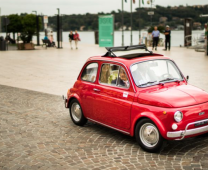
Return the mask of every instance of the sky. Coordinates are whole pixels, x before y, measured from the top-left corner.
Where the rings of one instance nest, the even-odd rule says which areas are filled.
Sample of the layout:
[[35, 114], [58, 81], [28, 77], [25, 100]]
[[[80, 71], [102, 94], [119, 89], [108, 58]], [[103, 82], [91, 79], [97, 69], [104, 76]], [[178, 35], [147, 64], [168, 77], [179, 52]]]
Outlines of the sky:
[[[38, 14], [42, 14], [50, 16], [52, 16], [58, 13], [57, 8], [61, 9], [60, 10], [60, 14], [64, 14], [68, 15], [73, 14], [82, 14], [91, 13], [95, 14], [99, 12], [103, 12], [105, 13], [113, 11], [113, 10], [116, 11], [121, 8], [122, 0], [0, 0], [0, 5], [1, 13], [0, 15], [18, 14], [23, 13], [32, 13], [32, 11], [37, 11]], [[168, 6], [190, 5], [203, 5], [208, 4], [208, 0], [152, 0], [154, 5], [158, 5], [167, 7]], [[126, 11], [130, 11], [130, 4], [131, 0], [127, 0], [127, 4], [124, 0], [124, 10]], [[139, 6], [139, 0], [135, 0], [136, 2], [133, 6], [133, 10]], [[151, 6], [146, 4], [148, 0], [144, 0], [144, 6], [141, 2], [141, 7], [149, 7]]]

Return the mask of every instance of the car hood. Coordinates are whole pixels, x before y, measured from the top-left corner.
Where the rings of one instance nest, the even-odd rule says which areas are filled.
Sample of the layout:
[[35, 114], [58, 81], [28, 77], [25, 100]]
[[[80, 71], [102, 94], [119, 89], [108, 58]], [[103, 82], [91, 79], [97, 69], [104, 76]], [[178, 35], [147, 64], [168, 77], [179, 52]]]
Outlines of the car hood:
[[181, 85], [177, 86], [167, 87], [148, 89], [150, 90], [145, 90], [141, 91], [138, 97], [138, 102], [142, 104], [150, 105], [154, 106], [170, 108], [176, 108], [183, 107], [200, 104], [201, 103], [208, 102], [208, 93], [196, 87], [189, 85]]

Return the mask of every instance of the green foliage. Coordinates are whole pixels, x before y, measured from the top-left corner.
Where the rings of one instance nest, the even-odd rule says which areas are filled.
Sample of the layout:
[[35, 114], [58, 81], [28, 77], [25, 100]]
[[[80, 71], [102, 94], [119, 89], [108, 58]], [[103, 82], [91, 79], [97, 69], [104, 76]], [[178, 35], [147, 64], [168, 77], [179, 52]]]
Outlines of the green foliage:
[[21, 32], [23, 27], [22, 28], [21, 17], [16, 14], [13, 14], [8, 16], [10, 22], [7, 28], [7, 32], [13, 32], [11, 33]]
[[[200, 17], [200, 14], [206, 14], [208, 10], [208, 5], [204, 7], [180, 6], [175, 9], [169, 6], [165, 7], [157, 5], [156, 9], [144, 8], [137, 8], [135, 12], [132, 13], [133, 19], [133, 24], [132, 29], [135, 30], [141, 29], [145, 29], [151, 25], [164, 25], [162, 26], [168, 25], [172, 28], [176, 28], [178, 24], [179, 25], [184, 25], [184, 18], [192, 18], [192, 22], [200, 22], [203, 26], [207, 22], [207, 18]], [[61, 19], [62, 23], [62, 27], [64, 31], [77, 30], [84, 26], [84, 31], [93, 30], [98, 30], [98, 15], [112, 14], [114, 15], [115, 25], [115, 30], [119, 30], [122, 25], [122, 13], [121, 9], [112, 11], [111, 13], [100, 12], [97, 14], [92, 14], [88, 13], [80, 15], [81, 14], [63, 15]], [[29, 34], [33, 35], [36, 31], [36, 22], [35, 15], [31, 16], [32, 14], [29, 15], [23, 12], [20, 16], [17, 15], [11, 16], [10, 23], [8, 27], [9, 32], [24, 32], [24, 34]], [[48, 26], [52, 28], [55, 32], [57, 29], [57, 16], [48, 16], [49, 21]], [[124, 10], [123, 15], [124, 25], [128, 28], [131, 24], [130, 13]], [[159, 22], [160, 17], [167, 17], [167, 21], [163, 22]], [[148, 11], [154, 11], [154, 15], [152, 17], [148, 15]], [[40, 27], [41, 29], [41, 21], [39, 21]], [[17, 18], [20, 17], [21, 22]], [[19, 27], [19, 23], [23, 24]]]
[[[133, 17], [133, 24], [132, 29], [134, 30], [143, 29], [150, 26], [151, 25], [164, 25], [162, 26], [168, 25], [172, 28], [177, 28], [177, 25], [184, 25], [184, 18], [192, 18], [193, 22], [201, 22], [203, 26], [203, 24], [208, 21], [207, 20], [206, 18], [202, 18], [198, 16], [203, 13], [207, 13], [208, 9], [208, 6], [207, 6], [200, 8], [196, 8], [189, 6], [181, 6], [174, 10], [171, 6], [165, 7], [157, 5], [156, 9], [144, 8], [137, 8], [135, 13], [134, 11], [132, 15]], [[62, 19], [63, 23], [63, 30], [66, 31], [75, 30], [79, 30], [83, 25], [85, 31], [90, 30], [98, 30], [98, 16], [101, 15], [112, 14], [114, 15], [115, 25], [115, 30], [119, 30], [121, 28], [122, 24], [122, 13], [121, 8], [117, 10], [111, 11], [111, 13], [106, 13], [100, 12], [97, 14], [92, 14], [88, 13], [81, 15], [74, 15], [76, 14], [70, 15], [64, 15]], [[131, 26], [130, 13], [124, 10], [123, 15], [124, 24], [127, 28]], [[52, 16], [54, 17], [49, 17], [49, 23], [48, 25], [54, 29], [55, 32], [57, 28], [56, 29], [57, 20], [56, 16]], [[165, 22], [160, 23], [159, 21], [160, 17], [167, 17], [167, 21]], [[152, 17], [148, 15], [148, 11], [154, 11], [154, 15]], [[179, 18], [177, 19], [172, 19], [174, 18]]]
[[[36, 23], [36, 15], [32, 14], [21, 14], [20, 16], [15, 14], [11, 14], [13, 15], [9, 15], [8, 17], [10, 21], [10, 22], [7, 28], [8, 31], [6, 32], [21, 33], [21, 38], [23, 42], [24, 43], [28, 43], [32, 41], [32, 38], [34, 34], [35, 34], [37, 30]], [[43, 27], [42, 26], [42, 23], [40, 17], [39, 19], [39, 28]]]
[[22, 18], [23, 31], [21, 33], [21, 39], [22, 39], [24, 43], [30, 43], [28, 42], [32, 41], [32, 36], [35, 34], [36, 30], [36, 15], [32, 14], [28, 14], [30, 15], [26, 15], [23, 17]]

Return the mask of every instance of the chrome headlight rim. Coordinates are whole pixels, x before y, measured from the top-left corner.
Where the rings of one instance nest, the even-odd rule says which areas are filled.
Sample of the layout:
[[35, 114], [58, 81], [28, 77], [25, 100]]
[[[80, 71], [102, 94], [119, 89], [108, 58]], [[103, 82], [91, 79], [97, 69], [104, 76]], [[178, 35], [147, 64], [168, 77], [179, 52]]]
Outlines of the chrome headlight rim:
[[[174, 114], [174, 120], [178, 123], [182, 121], [183, 117], [183, 113], [180, 111], [176, 111]], [[181, 117], [179, 120], [178, 114], [180, 114], [180, 118]]]

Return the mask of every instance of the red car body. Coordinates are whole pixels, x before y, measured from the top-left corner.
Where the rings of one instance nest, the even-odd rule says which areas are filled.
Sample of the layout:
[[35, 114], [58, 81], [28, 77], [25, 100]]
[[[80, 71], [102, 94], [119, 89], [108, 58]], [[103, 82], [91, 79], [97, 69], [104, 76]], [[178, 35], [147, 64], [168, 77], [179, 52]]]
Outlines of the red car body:
[[[168, 140], [181, 139], [198, 135], [208, 132], [208, 94], [204, 91], [187, 83], [187, 79], [181, 73], [183, 80], [181, 81], [169, 82], [162, 84], [158, 84], [141, 88], [136, 85], [130, 70], [132, 64], [152, 60], [172, 60], [161, 55], [153, 54], [131, 59], [120, 58], [116, 57], [107, 57], [97, 56], [89, 58], [83, 67], [73, 87], [68, 90], [67, 97], [65, 103], [66, 107], [70, 108], [70, 101], [76, 99], [80, 103], [84, 117], [89, 120], [114, 129], [131, 136], [135, 136], [135, 129], [137, 124], [141, 119], [146, 118], [150, 119], [155, 124], [163, 138]], [[104, 63], [115, 64], [123, 67], [128, 77], [130, 84], [128, 89], [106, 85], [99, 82], [99, 78], [101, 70], [101, 67]], [[81, 78], [82, 73], [86, 66], [92, 63], [98, 63], [98, 69], [96, 78], [94, 82], [83, 81]], [[183, 113], [183, 120], [177, 123], [174, 119], [174, 114], [177, 110]], [[178, 127], [173, 129], [173, 124]]]

